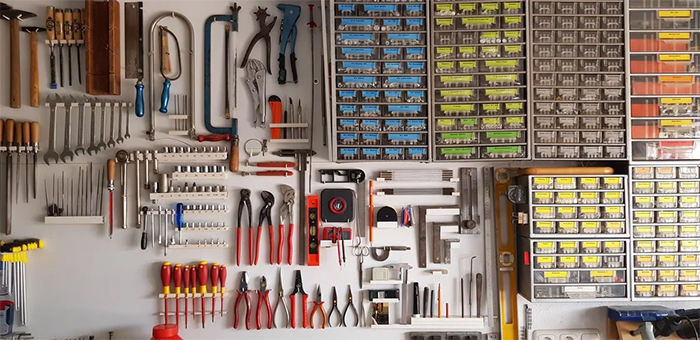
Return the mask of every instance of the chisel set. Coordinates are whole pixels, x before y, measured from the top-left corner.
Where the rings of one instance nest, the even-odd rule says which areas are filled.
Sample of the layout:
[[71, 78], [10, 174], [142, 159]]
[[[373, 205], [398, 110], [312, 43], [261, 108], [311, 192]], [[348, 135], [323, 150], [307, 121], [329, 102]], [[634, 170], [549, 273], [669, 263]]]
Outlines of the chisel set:
[[[64, 53], [64, 45], [67, 55], [66, 59], [67, 65], [67, 82], [68, 86], [73, 86], [73, 68], [72, 51], [75, 46], [77, 78], [78, 84], [82, 84], [81, 51], [84, 44], [83, 33], [86, 28], [85, 22], [83, 19], [83, 9], [59, 9], [48, 6], [46, 12], [46, 27], [47, 37], [46, 44], [50, 46], [50, 57], [51, 77], [50, 88], [55, 89], [59, 86], [64, 87]], [[56, 49], [58, 52], [58, 78], [56, 75]]]

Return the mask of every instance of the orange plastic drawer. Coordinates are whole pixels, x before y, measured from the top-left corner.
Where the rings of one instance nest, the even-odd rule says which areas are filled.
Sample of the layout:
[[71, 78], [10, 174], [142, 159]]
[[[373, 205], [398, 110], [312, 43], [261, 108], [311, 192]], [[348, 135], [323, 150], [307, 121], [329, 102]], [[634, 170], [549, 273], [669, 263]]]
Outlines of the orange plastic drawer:
[[633, 124], [631, 132], [631, 139], [645, 139], [658, 138], [659, 132], [658, 126], [654, 125], [640, 125], [634, 126]]
[[630, 52], [661, 52], [666, 51], [671, 52], [688, 51], [688, 46], [689, 42], [684, 40], [682, 41], [665, 40], [645, 39], [630, 39]]
[[661, 83], [643, 82], [634, 83], [632, 89], [633, 95], [691, 95], [700, 94], [700, 83]]
[[660, 109], [658, 104], [631, 104], [631, 117], [655, 117], [659, 115], [659, 111]]
[[688, 62], [679, 62], [657, 61], [630, 61], [630, 72], [634, 74], [655, 73], [685, 73], [687, 69]]

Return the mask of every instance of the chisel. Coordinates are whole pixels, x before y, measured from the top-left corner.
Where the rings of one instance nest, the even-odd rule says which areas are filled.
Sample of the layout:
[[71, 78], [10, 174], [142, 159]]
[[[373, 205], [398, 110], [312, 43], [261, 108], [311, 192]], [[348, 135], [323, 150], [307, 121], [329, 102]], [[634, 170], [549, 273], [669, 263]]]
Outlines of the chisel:
[[6, 190], [7, 194], [6, 198], [7, 206], [7, 221], [5, 233], [7, 235], [11, 235], [12, 229], [12, 188], [13, 178], [12, 167], [13, 155], [9, 149], [14, 139], [14, 128], [15, 122], [11, 119], [7, 119], [4, 124], [5, 144], [7, 148], [6, 165], [7, 175]]

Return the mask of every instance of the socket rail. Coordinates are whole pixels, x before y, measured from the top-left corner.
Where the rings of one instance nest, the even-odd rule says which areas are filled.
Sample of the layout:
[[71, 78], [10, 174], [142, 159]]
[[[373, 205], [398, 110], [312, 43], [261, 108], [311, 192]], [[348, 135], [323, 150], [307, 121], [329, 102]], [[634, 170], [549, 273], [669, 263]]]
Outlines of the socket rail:
[[631, 85], [628, 90], [630, 99], [629, 118], [631, 146], [629, 146], [632, 162], [659, 161], [700, 161], [700, 73], [697, 66], [700, 61], [700, 22], [697, 18], [700, 14], [697, 1], [628, 0], [628, 41], [630, 80]]
[[431, 44], [427, 24], [427, 1], [386, 1], [381, 3], [333, 0], [330, 4], [330, 53], [332, 86], [330, 147], [333, 161], [341, 162], [382, 160], [387, 161], [428, 161], [430, 157], [428, 148], [429, 136], [429, 79], [427, 69], [428, 56], [427, 49]]
[[431, 6], [433, 35], [431, 76], [433, 80], [434, 120], [432, 127], [434, 143], [434, 160], [439, 161], [455, 161], [489, 159], [524, 159], [528, 158], [526, 62], [526, 1], [499, 0], [489, 1], [448, 1], [435, 1]]
[[558, 159], [581, 160], [616, 159], [625, 160], [627, 156], [626, 140], [625, 69], [625, 44], [624, 5], [622, 0], [576, 1], [567, 0], [557, 1], [532, 0], [531, 5], [530, 55], [531, 63], [530, 77], [533, 115], [532, 128], [534, 159]]

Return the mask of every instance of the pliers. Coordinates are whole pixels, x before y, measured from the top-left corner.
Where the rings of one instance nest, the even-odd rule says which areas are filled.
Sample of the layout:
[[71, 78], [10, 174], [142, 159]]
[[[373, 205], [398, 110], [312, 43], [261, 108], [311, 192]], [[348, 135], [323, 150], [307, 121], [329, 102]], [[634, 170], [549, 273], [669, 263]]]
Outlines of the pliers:
[[254, 264], [257, 265], [259, 257], [260, 243], [262, 236], [262, 229], [263, 223], [267, 218], [268, 224], [268, 229], [270, 240], [270, 264], [274, 264], [274, 234], [273, 225], [271, 219], [271, 210], [274, 203], [274, 195], [268, 191], [264, 191], [260, 193], [264, 203], [264, 204], [260, 211], [259, 216], [259, 222], [257, 232], [257, 238]]
[[294, 291], [290, 294], [291, 306], [291, 327], [294, 329], [296, 325], [296, 294], [302, 294], [302, 313], [303, 329], [308, 327], [307, 307], [308, 303], [308, 294], [304, 292], [301, 273], [301, 271], [296, 269], [295, 274], [295, 286]]
[[280, 37], [280, 52], [278, 60], [279, 64], [278, 84], [286, 84], [285, 55], [287, 44], [290, 44], [290, 60], [293, 79], [294, 83], [298, 83], [298, 78], [296, 64], [295, 47], [297, 35], [297, 22], [300, 16], [301, 8], [300, 6], [287, 4], [278, 4], [277, 8], [283, 12], [282, 29]]
[[286, 325], [284, 328], [288, 328], [290, 319], [289, 310], [284, 299], [284, 292], [283, 288], [282, 279], [281, 268], [278, 268], [278, 297], [276, 305], [274, 310], [273, 317], [273, 324], [274, 328], [278, 328], [275, 321], [275, 317], [281, 303], [284, 310], [284, 314], [283, 314]]
[[249, 264], [253, 265], [253, 242], [252, 219], [252, 213], [250, 197], [251, 193], [250, 189], [240, 189], [240, 199], [238, 209], [237, 218], [238, 216], [237, 223], [237, 265], [240, 266], [241, 264], [241, 218], [243, 213], [243, 209], [245, 206], [247, 213], [248, 217], [249, 237]]
[[256, 318], [256, 325], [258, 330], [262, 329], [261, 322], [261, 308], [264, 301], [267, 312], [267, 329], [272, 329], [273, 317], [269, 296], [270, 290], [267, 289], [267, 281], [265, 276], [262, 276], [260, 280], [260, 288], [258, 291], [258, 298]]
[[249, 44], [244, 57], [240, 66], [241, 69], [247, 64], [249, 57], [252, 50], [258, 41], [264, 37], [267, 49], [266, 52], [267, 69], [268, 74], [271, 74], [270, 65], [271, 42], [270, 35], [271, 30], [275, 26], [277, 18], [276, 15], [273, 19], [271, 23], [266, 25], [266, 20], [269, 15], [267, 12], [267, 8], [263, 9], [258, 6], [258, 10], [254, 12], [257, 21], [259, 26], [259, 31], [253, 38]]
[[265, 94], [265, 67], [259, 60], [251, 59], [246, 66], [246, 82], [253, 100], [253, 107], [255, 112], [254, 123], [265, 129], [266, 125], [265, 108], [264, 104], [266, 99]]
[[296, 195], [294, 190], [291, 186], [282, 184], [280, 188], [281, 193], [282, 191], [283, 203], [279, 210], [280, 216], [279, 235], [278, 254], [278, 259], [277, 264], [281, 264], [283, 247], [284, 231], [284, 227], [287, 222], [289, 225], [289, 230], [287, 239], [288, 251], [288, 264], [292, 265], [293, 245], [293, 241], [292, 239], [294, 230], [293, 215], [293, 207]]
[[332, 291], [332, 307], [329, 313], [328, 314], [328, 326], [332, 328], [331, 318], [334, 312], [335, 311], [338, 316], [339, 320], [340, 319], [337, 325], [338, 326], [342, 325], [342, 316], [338, 308], [337, 303], [337, 295], [336, 288], [337, 287], [333, 286]]
[[352, 291], [350, 285], [348, 285], [348, 290], [347, 303], [346, 307], [345, 307], [342, 315], [341, 324], [343, 327], [347, 327], [347, 325], [345, 321], [346, 317], [346, 315], [349, 309], [353, 312], [355, 319], [354, 327], [357, 327], [359, 323], [360, 318], [359, 318], [357, 310], [353, 302], [352, 295]]
[[322, 318], [322, 322], [320, 328], [324, 329], [327, 323], [327, 316], [325, 311], [323, 307], [324, 302], [322, 299], [322, 295], [320, 285], [317, 288], [316, 298], [314, 302], [313, 300], [314, 305], [310, 317], [310, 326], [313, 330], [314, 326], [314, 316], [317, 310], [319, 310], [321, 314]]
[[239, 315], [239, 305], [242, 300], [245, 299], [246, 307], [246, 329], [250, 331], [250, 325], [251, 305], [248, 286], [249, 276], [247, 271], [241, 272], [241, 277], [239, 286], [238, 293], [234, 307], [234, 329], [238, 329]]

